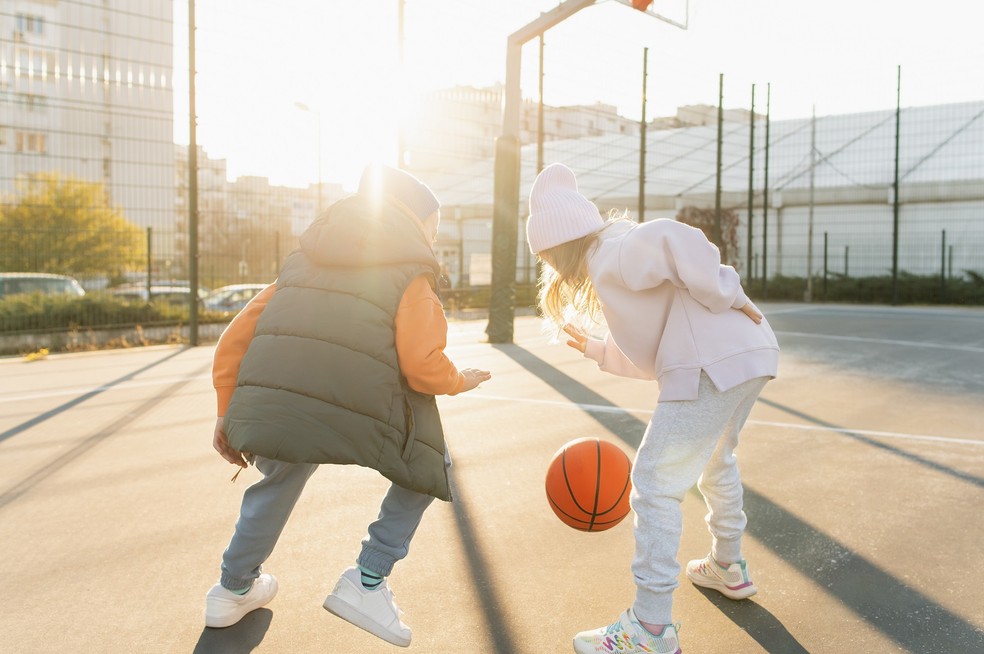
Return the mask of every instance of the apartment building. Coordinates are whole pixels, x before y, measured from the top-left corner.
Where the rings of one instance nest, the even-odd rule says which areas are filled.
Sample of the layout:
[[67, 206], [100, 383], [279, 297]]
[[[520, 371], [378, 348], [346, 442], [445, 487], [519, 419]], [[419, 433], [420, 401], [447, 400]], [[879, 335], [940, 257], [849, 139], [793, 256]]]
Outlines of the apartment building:
[[103, 183], [111, 203], [119, 207], [127, 220], [142, 227], [173, 226], [174, 183], [172, 73], [172, 1], [150, 0], [138, 3], [115, 0], [93, 3], [52, 0], [6, 0], [0, 13], [0, 195], [13, 197], [18, 179], [43, 171]]

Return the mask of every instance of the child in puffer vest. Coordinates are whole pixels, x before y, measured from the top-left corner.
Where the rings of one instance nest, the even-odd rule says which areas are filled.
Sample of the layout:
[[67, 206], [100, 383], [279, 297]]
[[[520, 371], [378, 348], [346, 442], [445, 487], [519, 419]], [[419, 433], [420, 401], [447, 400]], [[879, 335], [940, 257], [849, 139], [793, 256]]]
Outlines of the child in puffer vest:
[[433, 251], [440, 216], [438, 199], [424, 184], [406, 172], [386, 167], [370, 167], [365, 170], [357, 194], [330, 206], [301, 237], [301, 247], [289, 256], [276, 283], [261, 292], [233, 319], [216, 346], [212, 373], [218, 404], [213, 446], [226, 461], [244, 468], [252, 461], [264, 477], [246, 489], [234, 534], [223, 555], [219, 582], [207, 592], [205, 619], [207, 627], [228, 627], [272, 600], [277, 592], [276, 578], [261, 571], [307, 481], [321, 462], [372, 466], [392, 481], [375, 522], [370, 524], [355, 565], [343, 572], [323, 608], [397, 646], [409, 646], [412, 637], [386, 581], [396, 562], [407, 556], [409, 545], [425, 511], [435, 497], [451, 500], [447, 474], [450, 463], [434, 395], [468, 392], [491, 377], [487, 370], [459, 369], [445, 355], [448, 325], [436, 289], [440, 268]]

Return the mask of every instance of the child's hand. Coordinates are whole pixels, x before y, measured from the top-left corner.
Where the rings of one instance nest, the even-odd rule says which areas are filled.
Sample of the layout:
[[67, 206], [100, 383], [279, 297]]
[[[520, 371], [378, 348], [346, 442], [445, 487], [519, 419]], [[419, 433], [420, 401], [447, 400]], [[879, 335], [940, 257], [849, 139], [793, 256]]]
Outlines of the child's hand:
[[244, 468], [248, 465], [242, 453], [231, 447], [224, 432], [223, 421], [223, 417], [218, 417], [216, 423], [213, 435], [213, 447], [226, 461]]
[[491, 377], [490, 372], [482, 370], [469, 368], [458, 371], [462, 374], [464, 381], [462, 389], [460, 392], [465, 392], [473, 389], [480, 385], [481, 382], [488, 381]]
[[587, 343], [587, 336], [582, 330], [575, 326], [569, 323], [564, 325], [563, 331], [568, 334], [571, 338], [567, 341], [567, 345], [579, 351], [583, 354], [585, 352]]
[[754, 322], [757, 324], [761, 324], [763, 317], [761, 313], [759, 313], [752, 303], [748, 302], [739, 309]]

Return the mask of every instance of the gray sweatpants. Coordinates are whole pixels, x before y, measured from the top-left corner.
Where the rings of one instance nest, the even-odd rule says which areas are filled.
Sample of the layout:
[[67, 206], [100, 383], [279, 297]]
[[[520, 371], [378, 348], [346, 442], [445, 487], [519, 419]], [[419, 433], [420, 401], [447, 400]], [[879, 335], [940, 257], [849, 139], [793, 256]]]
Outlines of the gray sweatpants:
[[672, 624], [672, 595], [677, 586], [680, 569], [677, 557], [682, 528], [681, 503], [687, 491], [696, 483], [709, 509], [705, 519], [712, 537], [711, 553], [718, 561], [731, 563], [741, 560], [741, 539], [746, 525], [741, 481], [734, 451], [738, 444], [740, 432], [756, 400], [769, 378], [756, 378], [720, 393], [705, 373], [701, 373], [698, 400], [658, 403], [647, 428], [633, 466], [631, 504], [635, 514], [635, 552], [632, 568], [637, 590], [633, 609], [639, 620], [654, 624]]
[[[227, 589], [236, 590], [248, 587], [260, 573], [262, 564], [270, 556], [289, 517], [307, 481], [317, 468], [317, 464], [289, 463], [256, 456], [255, 465], [264, 477], [246, 489], [234, 534], [222, 558], [220, 584]], [[406, 558], [410, 543], [426, 509], [435, 500], [432, 496], [420, 493], [392, 484], [383, 499], [377, 519], [369, 527], [356, 563], [383, 576], [389, 575], [396, 561]], [[445, 447], [445, 466], [450, 468], [451, 460]]]

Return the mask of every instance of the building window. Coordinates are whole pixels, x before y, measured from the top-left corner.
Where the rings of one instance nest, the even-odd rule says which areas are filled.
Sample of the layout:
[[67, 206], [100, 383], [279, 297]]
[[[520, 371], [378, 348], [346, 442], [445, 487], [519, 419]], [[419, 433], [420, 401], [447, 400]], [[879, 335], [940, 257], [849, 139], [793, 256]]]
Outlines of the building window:
[[17, 14], [17, 30], [22, 33], [30, 33], [38, 35], [42, 35], [44, 30], [44, 19], [39, 16], [24, 14]]
[[16, 144], [15, 146], [16, 152], [42, 154], [46, 153], [46, 134], [35, 132], [17, 132], [16, 137]]

